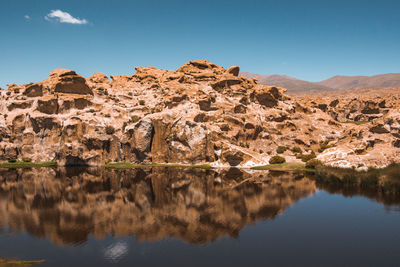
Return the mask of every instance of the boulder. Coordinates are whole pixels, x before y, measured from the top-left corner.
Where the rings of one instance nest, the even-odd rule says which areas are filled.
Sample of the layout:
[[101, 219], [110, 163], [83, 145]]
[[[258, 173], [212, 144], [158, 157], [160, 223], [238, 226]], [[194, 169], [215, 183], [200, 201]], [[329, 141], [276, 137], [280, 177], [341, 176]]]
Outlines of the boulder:
[[234, 108], [234, 113], [238, 113], [245, 114], [247, 110], [246, 106], [239, 104], [241, 105], [236, 105]]
[[379, 134], [383, 134], [390, 133], [390, 132], [383, 124], [380, 124], [376, 125], [370, 128], [369, 131], [373, 133]]
[[259, 104], [264, 106], [270, 108], [276, 107], [278, 105], [278, 101], [271, 92], [270, 93], [269, 87], [263, 86], [257, 86], [253, 92], [251, 93], [250, 97], [252, 101], [257, 101]]
[[239, 66], [230, 66], [232, 67], [228, 68], [226, 72], [229, 74], [233, 75], [234, 76], [239, 76], [240, 69]]
[[59, 93], [74, 94], [86, 94], [93, 95], [92, 91], [87, 84], [85, 78], [79, 75], [75, 72], [71, 70], [61, 69], [56, 69], [50, 73], [49, 79], [51, 84], [50, 87], [51, 92]]
[[30, 84], [26, 86], [24, 91], [23, 94], [29, 97], [38, 97], [43, 96], [43, 88], [41, 84], [33, 83], [35, 84]]
[[99, 72], [95, 73], [88, 79], [92, 82], [95, 83], [110, 83], [110, 81], [108, 77], [103, 73], [97, 73]]
[[12, 103], [7, 106], [7, 107], [9, 111], [13, 111], [15, 109], [27, 109], [31, 107], [33, 102], [34, 101], [16, 101]]
[[40, 112], [47, 114], [57, 114], [58, 112], [59, 107], [58, 104], [58, 100], [56, 96], [50, 95], [49, 96], [45, 96], [39, 99], [38, 101], [37, 110]]

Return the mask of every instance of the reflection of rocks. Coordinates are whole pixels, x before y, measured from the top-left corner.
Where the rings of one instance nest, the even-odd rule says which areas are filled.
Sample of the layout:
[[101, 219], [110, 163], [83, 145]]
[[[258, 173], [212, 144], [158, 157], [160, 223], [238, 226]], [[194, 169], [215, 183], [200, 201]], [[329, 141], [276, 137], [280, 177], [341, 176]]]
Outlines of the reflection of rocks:
[[187, 242], [203, 244], [225, 236], [236, 237], [242, 228], [259, 220], [272, 219], [290, 205], [315, 192], [315, 183], [307, 179], [302, 179], [302, 175], [286, 174], [274, 177], [267, 172], [255, 172], [251, 174], [236, 169], [222, 170], [218, 173], [210, 170], [195, 169], [187, 170], [172, 168], [137, 169], [125, 170], [90, 169], [57, 169], [43, 168], [39, 169], [9, 170], [0, 170], [0, 228], [9, 225], [12, 231], [26, 231], [36, 236], [48, 238], [57, 244], [72, 244], [85, 242], [90, 234], [100, 239], [111, 233], [115, 235], [136, 235], [139, 241], [149, 241], [171, 237], [179, 238]]
[[386, 205], [400, 205], [400, 165], [391, 165], [387, 168], [378, 170], [372, 170], [365, 172], [356, 172], [355, 170], [347, 169], [341, 169], [325, 167], [318, 167], [315, 174], [315, 180], [318, 187], [332, 193], [339, 193], [345, 196], [350, 196], [361, 195], [377, 201]]

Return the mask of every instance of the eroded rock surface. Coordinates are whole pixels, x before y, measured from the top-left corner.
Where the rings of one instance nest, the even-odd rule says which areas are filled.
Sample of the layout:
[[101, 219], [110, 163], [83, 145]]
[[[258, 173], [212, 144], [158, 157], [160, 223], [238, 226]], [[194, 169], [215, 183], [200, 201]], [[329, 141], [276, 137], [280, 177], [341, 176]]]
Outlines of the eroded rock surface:
[[227, 69], [202, 59], [186, 63], [176, 71], [162, 70], [152, 67], [137, 67], [134, 75], [111, 75], [110, 79], [102, 73], [96, 73], [89, 78], [85, 78], [71, 70], [59, 69], [51, 72], [49, 78], [41, 82], [22, 85], [11, 84], [7, 91], [1, 92], [0, 112], [0, 161], [29, 159], [33, 161], [55, 161], [61, 165], [71, 164], [98, 165], [113, 161], [124, 161], [136, 163], [180, 163], [193, 164], [210, 163], [215, 166], [250, 166], [268, 164], [269, 159], [276, 154], [279, 146], [287, 147], [283, 154], [287, 161], [300, 162], [296, 154], [315, 152], [321, 160], [330, 165], [360, 168], [371, 167], [384, 167], [391, 163], [400, 161], [399, 91], [385, 95], [365, 97], [340, 97], [336, 96], [290, 97], [285, 94], [285, 89], [257, 84], [256, 80], [239, 76], [239, 67], [234, 66]]

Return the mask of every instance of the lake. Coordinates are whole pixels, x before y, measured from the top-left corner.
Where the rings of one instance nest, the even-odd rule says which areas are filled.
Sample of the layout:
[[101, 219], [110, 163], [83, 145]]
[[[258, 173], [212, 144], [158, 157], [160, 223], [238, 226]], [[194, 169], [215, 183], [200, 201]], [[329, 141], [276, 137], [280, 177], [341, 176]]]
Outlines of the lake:
[[345, 188], [316, 180], [311, 173], [254, 171], [233, 168], [212, 170], [156, 167], [140, 169], [73, 168], [36, 168], [0, 169], [0, 258], [27, 260], [46, 260], [41, 266], [400, 266], [400, 197], [396, 195], [385, 195], [376, 190], [355, 188]]

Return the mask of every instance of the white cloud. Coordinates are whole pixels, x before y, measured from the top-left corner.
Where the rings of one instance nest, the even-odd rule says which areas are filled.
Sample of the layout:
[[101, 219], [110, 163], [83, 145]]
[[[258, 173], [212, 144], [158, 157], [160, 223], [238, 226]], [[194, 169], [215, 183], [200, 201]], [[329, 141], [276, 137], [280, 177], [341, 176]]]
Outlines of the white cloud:
[[51, 10], [51, 12], [45, 16], [45, 19], [49, 21], [54, 21], [62, 23], [79, 24], [86, 24], [89, 22], [85, 19], [81, 19], [73, 17], [73, 16], [66, 12], [64, 12], [60, 10]]
[[26, 20], [30, 20], [30, 16], [29, 15], [25, 15], [24, 17]]

